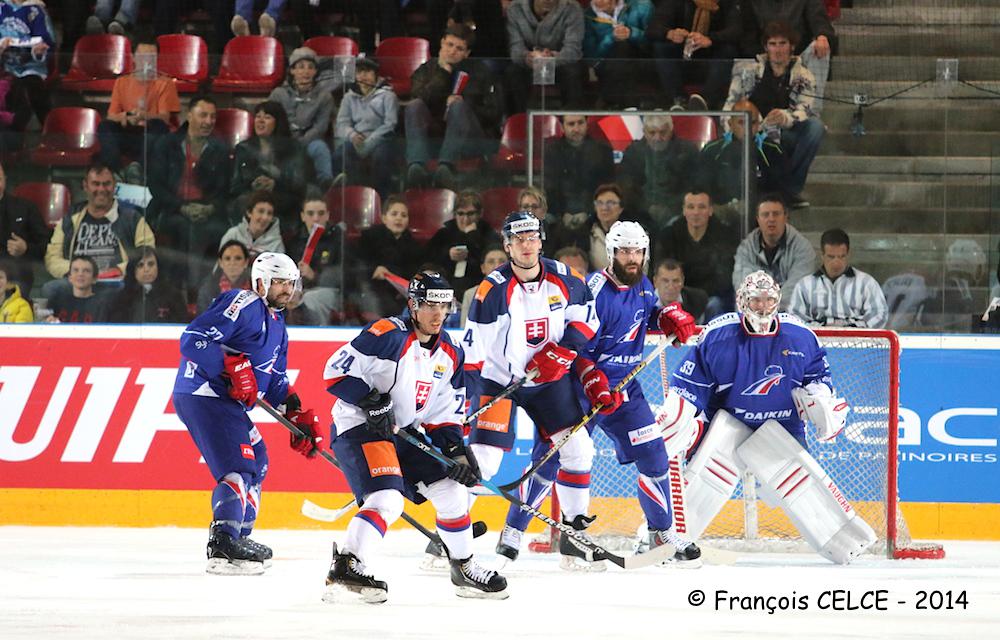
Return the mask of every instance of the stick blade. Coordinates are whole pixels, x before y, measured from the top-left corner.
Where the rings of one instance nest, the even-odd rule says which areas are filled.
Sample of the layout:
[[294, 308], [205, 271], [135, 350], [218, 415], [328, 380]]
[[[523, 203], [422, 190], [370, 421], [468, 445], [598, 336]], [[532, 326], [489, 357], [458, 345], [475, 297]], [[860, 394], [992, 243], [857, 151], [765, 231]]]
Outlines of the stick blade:
[[301, 508], [301, 513], [308, 518], [318, 521], [325, 522], [334, 522], [338, 520], [354, 507], [356, 503], [352, 502], [339, 509], [327, 509], [305, 498]]
[[674, 555], [676, 549], [671, 545], [666, 544], [656, 547], [648, 551], [630, 556], [622, 557], [608, 553], [604, 559], [608, 560], [627, 570], [641, 568], [658, 564], [668, 559]]

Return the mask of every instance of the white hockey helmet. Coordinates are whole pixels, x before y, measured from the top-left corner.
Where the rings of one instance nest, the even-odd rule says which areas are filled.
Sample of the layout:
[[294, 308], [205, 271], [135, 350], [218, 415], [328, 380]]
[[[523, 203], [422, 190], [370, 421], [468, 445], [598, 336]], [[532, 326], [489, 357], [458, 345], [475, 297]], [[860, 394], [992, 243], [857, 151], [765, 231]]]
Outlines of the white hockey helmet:
[[647, 268], [649, 260], [649, 237], [639, 222], [618, 220], [614, 223], [606, 234], [605, 242], [609, 265], [613, 265], [615, 250], [621, 248], [640, 248], [644, 250], [643, 272]]
[[951, 273], [963, 273], [968, 275], [973, 282], [980, 282], [985, 278], [987, 271], [987, 259], [986, 254], [977, 242], [972, 239], [956, 239], [948, 248], [945, 257], [945, 268]]
[[293, 281], [297, 290], [300, 285], [300, 272], [295, 262], [288, 256], [282, 253], [270, 252], [263, 252], [252, 262], [251, 273], [251, 281], [255, 291], [258, 278], [263, 281], [264, 295], [269, 291], [271, 282], [274, 278]]
[[738, 310], [743, 316], [745, 325], [752, 333], [761, 334], [767, 334], [772, 333], [772, 326], [776, 317], [781, 296], [780, 287], [771, 275], [761, 269], [746, 276], [736, 294], [736, 305]]

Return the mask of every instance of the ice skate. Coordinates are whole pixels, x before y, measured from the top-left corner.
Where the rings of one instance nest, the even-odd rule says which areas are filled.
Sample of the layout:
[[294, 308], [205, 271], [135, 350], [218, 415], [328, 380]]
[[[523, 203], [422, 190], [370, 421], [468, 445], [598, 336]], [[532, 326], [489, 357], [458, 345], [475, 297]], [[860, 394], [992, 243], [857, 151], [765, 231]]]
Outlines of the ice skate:
[[[560, 568], [568, 571], [589, 572], [601, 572], [606, 571], [606, 563], [600, 559], [595, 560], [593, 550], [586, 548], [571, 536], [559, 531]], [[572, 526], [579, 536], [590, 539], [584, 531], [596, 518], [579, 515], [570, 520], [564, 516], [562, 520], [563, 524]]]
[[505, 525], [500, 538], [496, 547], [496, 553], [502, 563], [501, 568], [508, 562], [513, 562], [518, 558], [523, 532], [509, 525]]
[[[430, 540], [425, 548], [425, 553], [420, 565], [421, 570], [435, 572], [449, 570], [450, 564], [449, 555], [447, 549], [443, 544]], [[474, 538], [478, 538], [485, 534], [488, 529], [484, 521], [476, 521], [472, 523], [472, 532]]]
[[268, 546], [255, 541], [248, 537], [240, 538], [242, 543], [256, 553], [261, 559], [265, 569], [272, 566], [273, 550]]
[[207, 546], [207, 553], [208, 563], [206, 567], [206, 573], [218, 575], [258, 575], [263, 574], [265, 567], [260, 553], [246, 545], [242, 539], [235, 539], [219, 527], [213, 527], [210, 532], [210, 536]]
[[326, 579], [326, 590], [323, 596], [325, 602], [334, 603], [342, 601], [344, 596], [348, 595], [352, 598], [357, 595], [366, 603], [379, 604], [387, 601], [387, 582], [376, 580], [367, 570], [362, 562], [352, 553], [340, 554], [335, 543], [333, 549], [333, 561]]
[[698, 568], [702, 567], [701, 552], [695, 543], [681, 538], [672, 531], [665, 531], [649, 530], [649, 544], [650, 550], [668, 543], [676, 549], [674, 555], [662, 563], [661, 566], [671, 566], [681, 568]]
[[451, 580], [455, 588], [456, 596], [467, 598], [492, 599], [502, 600], [508, 598], [506, 579], [495, 571], [486, 568], [478, 564], [473, 556], [463, 560], [451, 560]]

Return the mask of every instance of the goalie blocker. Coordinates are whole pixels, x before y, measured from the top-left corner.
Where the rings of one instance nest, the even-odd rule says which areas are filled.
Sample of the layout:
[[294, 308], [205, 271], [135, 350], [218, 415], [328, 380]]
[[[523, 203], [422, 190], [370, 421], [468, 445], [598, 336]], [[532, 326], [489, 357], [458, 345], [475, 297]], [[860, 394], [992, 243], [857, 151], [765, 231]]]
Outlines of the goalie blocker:
[[686, 470], [687, 534], [691, 539], [697, 539], [731, 496], [744, 470], [748, 469], [758, 478], [769, 498], [779, 504], [808, 543], [824, 557], [838, 564], [847, 564], [877, 541], [876, 533], [855, 511], [833, 481], [806, 449], [777, 421], [769, 420], [754, 431], [721, 409], [713, 419], [705, 439]]

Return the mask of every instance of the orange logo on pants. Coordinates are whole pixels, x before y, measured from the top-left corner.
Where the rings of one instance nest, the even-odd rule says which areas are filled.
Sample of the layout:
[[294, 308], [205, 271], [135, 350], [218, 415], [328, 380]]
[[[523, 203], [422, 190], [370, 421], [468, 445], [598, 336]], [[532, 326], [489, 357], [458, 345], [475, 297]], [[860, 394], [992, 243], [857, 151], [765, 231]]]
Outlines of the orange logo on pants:
[[[495, 404], [478, 417], [477, 422], [478, 429], [480, 429], [504, 433], [508, 432], [510, 426], [512, 410], [512, 401], [509, 399], [502, 399]], [[480, 401], [480, 406], [483, 406], [492, 400], [492, 396], [481, 396]]]
[[363, 453], [369, 467], [370, 477], [376, 477], [390, 475], [402, 476], [402, 475], [395, 447], [393, 443], [388, 441], [366, 442], [362, 444]]

